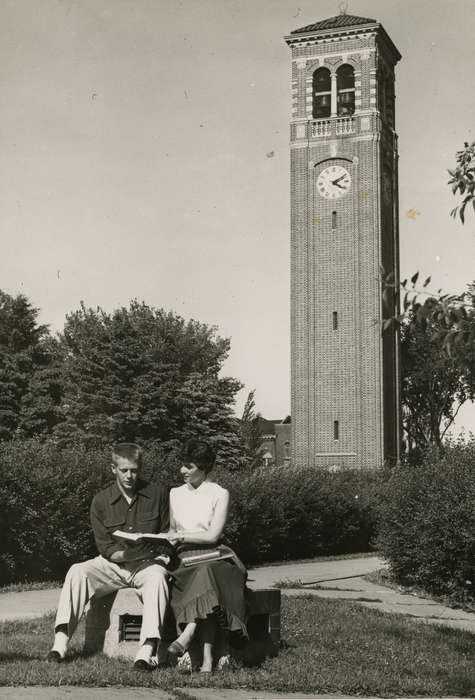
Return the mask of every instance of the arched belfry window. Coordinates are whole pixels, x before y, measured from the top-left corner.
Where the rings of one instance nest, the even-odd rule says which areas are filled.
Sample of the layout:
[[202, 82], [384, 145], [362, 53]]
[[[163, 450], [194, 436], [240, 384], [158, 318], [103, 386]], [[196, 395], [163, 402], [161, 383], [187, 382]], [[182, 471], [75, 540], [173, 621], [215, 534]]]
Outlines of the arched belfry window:
[[316, 70], [313, 75], [313, 118], [316, 119], [326, 118], [330, 116], [331, 112], [331, 75], [329, 69], [323, 67]]
[[352, 66], [347, 64], [344, 64], [337, 69], [337, 111], [339, 116], [349, 116], [353, 114], [355, 110], [355, 87], [354, 70]]

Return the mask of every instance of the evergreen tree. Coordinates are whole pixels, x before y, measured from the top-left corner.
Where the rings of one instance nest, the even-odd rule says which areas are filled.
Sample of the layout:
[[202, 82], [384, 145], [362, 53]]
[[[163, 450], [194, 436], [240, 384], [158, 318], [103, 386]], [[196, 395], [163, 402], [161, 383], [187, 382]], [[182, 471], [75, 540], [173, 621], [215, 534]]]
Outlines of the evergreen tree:
[[251, 390], [248, 395], [240, 422], [239, 431], [243, 460], [246, 465], [252, 468], [258, 466], [262, 461], [260, 455], [259, 449], [262, 443], [261, 438], [261, 431], [259, 422], [260, 414], [255, 412], [255, 390]]
[[32, 307], [26, 296], [20, 294], [15, 297], [0, 291], [0, 440], [9, 440], [17, 434], [23, 434], [22, 426], [26, 407], [25, 398], [29, 395], [36, 373], [46, 367], [49, 361], [45, 344], [49, 337], [47, 326], [37, 324], [38, 309]]
[[37, 366], [35, 371], [32, 375], [28, 386], [23, 397], [20, 415], [19, 431], [22, 436], [31, 437], [36, 436], [42, 438], [49, 436], [57, 424], [65, 419], [61, 408], [62, 394], [62, 374], [61, 370], [62, 362], [59, 343], [56, 338], [46, 337], [42, 343], [42, 362]]

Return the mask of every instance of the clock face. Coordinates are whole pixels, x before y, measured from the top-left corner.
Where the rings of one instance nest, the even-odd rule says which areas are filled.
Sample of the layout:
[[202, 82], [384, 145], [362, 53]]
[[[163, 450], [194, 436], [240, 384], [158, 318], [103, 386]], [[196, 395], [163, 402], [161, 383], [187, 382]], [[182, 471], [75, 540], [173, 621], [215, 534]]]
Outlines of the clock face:
[[337, 199], [343, 196], [350, 190], [351, 184], [351, 177], [349, 173], [344, 167], [337, 165], [333, 165], [322, 170], [317, 179], [317, 190], [320, 195], [327, 199]]

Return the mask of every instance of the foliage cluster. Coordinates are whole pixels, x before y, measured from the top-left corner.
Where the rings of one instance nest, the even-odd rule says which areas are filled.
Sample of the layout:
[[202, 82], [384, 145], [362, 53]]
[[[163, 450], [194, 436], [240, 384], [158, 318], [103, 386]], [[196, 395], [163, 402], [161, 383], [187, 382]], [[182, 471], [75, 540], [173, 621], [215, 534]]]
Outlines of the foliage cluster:
[[[405, 433], [406, 454], [413, 463], [432, 445], [440, 447], [447, 432], [452, 425], [462, 405], [475, 397], [475, 284], [470, 284], [465, 291], [457, 295], [442, 294], [442, 290], [432, 293], [426, 290], [432, 278], [428, 278], [418, 287], [419, 273], [415, 273], [411, 278], [398, 283], [391, 274], [383, 278], [383, 297], [387, 317], [383, 323], [383, 332], [392, 332], [396, 327], [401, 341], [401, 395], [403, 426]], [[395, 298], [397, 307], [401, 307], [397, 313], [393, 314], [392, 303]]]
[[451, 215], [455, 218], [458, 213], [463, 224], [465, 220], [465, 208], [471, 203], [475, 211], [475, 142], [470, 143], [464, 142], [464, 148], [456, 153], [456, 167], [448, 171], [450, 176], [449, 184], [451, 185], [453, 194], [459, 194], [463, 197], [462, 202], [453, 209]]
[[[401, 389], [403, 424], [406, 436], [406, 448], [411, 461], [419, 459], [420, 455], [432, 445], [440, 447], [447, 432], [453, 424], [459, 410], [466, 401], [475, 399], [475, 345], [468, 345], [462, 348], [457, 342], [453, 347], [447, 345], [446, 324], [456, 325], [453, 320], [446, 321], [447, 314], [442, 314], [442, 303], [434, 301], [432, 314], [428, 317], [420, 316], [415, 308], [408, 309], [406, 319], [401, 328]], [[475, 330], [475, 314], [471, 321], [472, 330]]]
[[428, 452], [420, 465], [404, 465], [392, 471], [382, 489], [378, 518], [379, 543], [383, 554], [389, 562], [392, 575], [397, 582], [406, 585], [415, 585], [435, 594], [451, 595], [455, 599], [475, 599], [475, 485], [475, 440], [465, 444], [461, 442], [447, 445], [443, 450]]

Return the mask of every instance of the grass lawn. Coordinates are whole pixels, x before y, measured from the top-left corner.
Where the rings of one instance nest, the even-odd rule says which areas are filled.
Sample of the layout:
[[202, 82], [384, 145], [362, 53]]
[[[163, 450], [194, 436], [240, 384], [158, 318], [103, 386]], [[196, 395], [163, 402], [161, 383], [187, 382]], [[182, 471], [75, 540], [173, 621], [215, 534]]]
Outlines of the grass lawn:
[[203, 686], [244, 688], [260, 690], [396, 697], [401, 696], [473, 696], [475, 692], [475, 635], [444, 627], [416, 623], [404, 617], [363, 608], [345, 601], [321, 599], [304, 595], [297, 598], [283, 598], [282, 621], [282, 635], [285, 647], [276, 659], [269, 659], [259, 668], [242, 668], [203, 679], [197, 674], [185, 676], [172, 669], [156, 671], [151, 674], [136, 673], [129, 662], [97, 655], [89, 658], [81, 657], [83, 629], [79, 629], [71, 649], [70, 661], [60, 665], [48, 663], [44, 658], [51, 644], [53, 615], [31, 621], [5, 622], [0, 625], [0, 685], [39, 685], [130, 686], [158, 687], [167, 689]]

